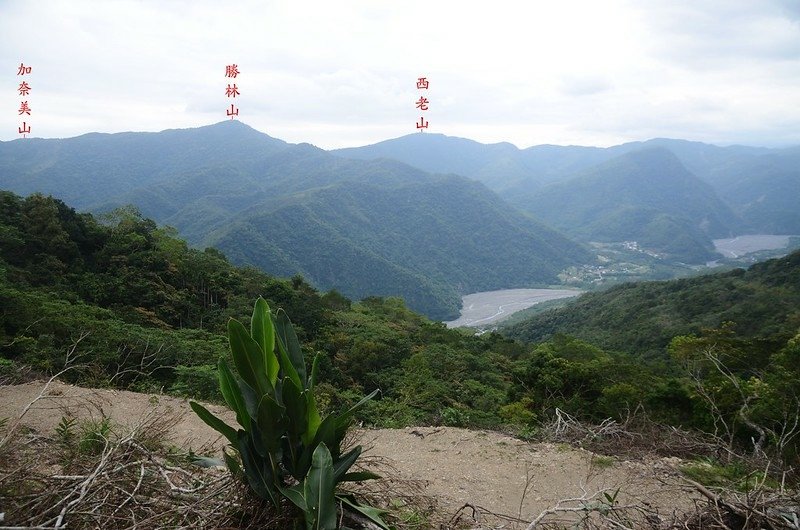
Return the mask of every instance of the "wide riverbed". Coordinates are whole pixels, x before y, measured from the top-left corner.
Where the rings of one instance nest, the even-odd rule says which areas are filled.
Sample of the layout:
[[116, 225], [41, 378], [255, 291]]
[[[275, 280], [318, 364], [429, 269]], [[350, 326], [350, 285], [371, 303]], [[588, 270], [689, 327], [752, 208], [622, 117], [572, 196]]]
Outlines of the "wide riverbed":
[[738, 258], [744, 255], [762, 250], [771, 250], [784, 248], [788, 246], [791, 238], [796, 236], [782, 235], [744, 235], [733, 238], [712, 240], [716, 250], [728, 258]]
[[449, 327], [483, 327], [504, 319], [516, 312], [546, 301], [580, 295], [582, 291], [565, 289], [507, 289], [502, 290], [474, 293], [462, 297], [462, 303], [461, 316], [456, 320], [444, 323]]

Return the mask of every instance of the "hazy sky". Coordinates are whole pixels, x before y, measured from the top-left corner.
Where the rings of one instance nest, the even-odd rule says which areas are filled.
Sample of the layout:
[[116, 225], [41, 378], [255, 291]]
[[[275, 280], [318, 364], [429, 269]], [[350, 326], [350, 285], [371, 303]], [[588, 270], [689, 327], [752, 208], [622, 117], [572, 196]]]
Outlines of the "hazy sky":
[[[291, 142], [309, 142], [324, 148], [361, 145], [413, 133], [421, 112], [414, 105], [423, 92], [416, 88], [417, 76], [429, 78], [429, 131], [489, 142], [509, 141], [521, 147], [545, 143], [604, 146], [655, 137], [683, 138], [713, 143], [776, 146], [800, 144], [800, 0], [625, 0], [357, 1], [174, 1], [0, 0], [0, 141], [16, 139], [23, 120], [30, 124], [33, 137], [68, 137], [90, 132], [152, 131], [201, 126], [221, 121], [233, 101], [224, 94], [228, 82], [237, 83], [239, 119], [259, 130]], [[241, 73], [235, 80], [225, 78], [225, 65], [236, 63]], [[21, 98], [17, 87], [24, 80], [32, 87], [29, 95]], [[32, 115], [18, 115], [22, 100], [27, 100]], [[32, 68], [30, 75], [17, 76], [20, 62]]]

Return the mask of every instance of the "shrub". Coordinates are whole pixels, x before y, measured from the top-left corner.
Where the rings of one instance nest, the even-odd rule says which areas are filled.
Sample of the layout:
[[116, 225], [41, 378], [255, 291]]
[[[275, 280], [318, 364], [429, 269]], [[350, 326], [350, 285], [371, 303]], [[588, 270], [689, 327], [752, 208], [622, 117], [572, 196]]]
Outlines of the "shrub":
[[337, 524], [337, 503], [346, 511], [356, 512], [370, 519], [383, 528], [388, 528], [381, 519], [379, 510], [358, 504], [353, 497], [336, 493], [337, 484], [347, 481], [359, 481], [377, 477], [369, 472], [348, 472], [363, 451], [359, 445], [342, 455], [343, 439], [352, 421], [353, 413], [377, 393], [373, 392], [342, 414], [321, 417], [316, 402], [314, 388], [318, 371], [319, 354], [315, 359], [308, 375], [297, 337], [288, 317], [281, 309], [274, 316], [263, 298], [256, 300], [249, 333], [235, 318], [229, 321], [228, 334], [232, 356], [238, 376], [233, 373], [223, 358], [218, 363], [219, 386], [226, 403], [236, 414], [237, 421], [241, 427], [237, 430], [223, 422], [198, 403], [190, 402], [191, 407], [203, 421], [226, 437], [233, 451], [224, 453], [225, 462], [233, 475], [241, 475], [256, 495], [280, 510], [284, 497], [299, 508], [308, 529], [335, 529]]
[[189, 396], [210, 401], [218, 401], [221, 397], [218, 386], [215, 384], [217, 380], [217, 371], [213, 365], [186, 366], [180, 365], [175, 368], [175, 382], [170, 389], [174, 393], [183, 396]]

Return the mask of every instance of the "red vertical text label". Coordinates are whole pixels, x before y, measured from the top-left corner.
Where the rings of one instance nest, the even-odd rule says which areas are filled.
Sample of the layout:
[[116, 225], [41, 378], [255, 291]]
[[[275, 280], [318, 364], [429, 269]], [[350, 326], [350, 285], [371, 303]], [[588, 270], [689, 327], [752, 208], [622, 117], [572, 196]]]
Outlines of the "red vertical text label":
[[[416, 102], [416, 108], [424, 112], [428, 110], [430, 101], [427, 97], [420, 95], [419, 99]], [[429, 90], [429, 80], [425, 77], [418, 77], [417, 79], [416, 86], [418, 90]], [[416, 125], [416, 129], [421, 132], [428, 128], [429, 124], [424, 115], [422, 115]]]
[[[20, 101], [19, 109], [17, 109], [18, 115], [23, 119], [22, 123], [18, 128], [18, 133], [23, 135], [25, 139], [31, 132], [31, 126], [24, 118], [31, 115], [32, 110], [28, 99]], [[20, 97], [26, 97], [30, 95], [32, 88], [27, 80], [22, 80], [19, 84], [17, 90]], [[17, 70], [17, 76], [24, 76], [32, 74], [32, 66], [27, 66], [21, 62]]]
[[[225, 66], [225, 77], [235, 79], [239, 76], [240, 72], [237, 64], [231, 64]], [[228, 83], [225, 92], [227, 98], [235, 98], [240, 95], [239, 89], [236, 83]], [[230, 108], [226, 110], [226, 115], [233, 119], [239, 115], [239, 109], [231, 102]]]

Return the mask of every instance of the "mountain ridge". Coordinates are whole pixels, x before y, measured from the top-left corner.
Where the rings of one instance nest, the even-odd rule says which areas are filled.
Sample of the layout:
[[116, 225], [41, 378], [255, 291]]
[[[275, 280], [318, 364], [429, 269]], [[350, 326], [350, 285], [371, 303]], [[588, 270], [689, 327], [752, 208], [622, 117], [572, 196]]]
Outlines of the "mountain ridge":
[[586, 170], [574, 178], [546, 186], [531, 201], [531, 208], [540, 219], [580, 239], [607, 242], [634, 240], [653, 250], [690, 262], [703, 262], [716, 256], [711, 238], [729, 237], [741, 224], [738, 218], [717, 196], [712, 187], [689, 172], [672, 152], [662, 147], [650, 147], [626, 153]]
[[[436, 176], [394, 160], [354, 161], [333, 155], [309, 144], [288, 144], [241, 124], [224, 122], [196, 130], [100, 135], [33, 145], [41, 156], [22, 156], [12, 164], [7, 162], [20, 153], [4, 144], [0, 150], [0, 185], [16, 192], [42, 191], [98, 212], [133, 203], [148, 217], [172, 225], [194, 246], [218, 245], [235, 261], [263, 267], [270, 273], [288, 276], [306, 274], [320, 289], [336, 288], [354, 298], [378, 294], [404, 296], [412, 308], [436, 318], [457, 317], [461, 294], [470, 289], [532, 286], [556, 282], [559, 269], [594, 259], [582, 246], [515, 210], [483, 185], [463, 177]], [[480, 211], [476, 223], [466, 213]], [[38, 159], [48, 159], [44, 171]], [[392, 225], [383, 221], [391, 213]]]
[[[784, 234], [800, 233], [800, 220], [787, 209], [785, 192], [763, 198], [754, 212], [747, 212], [761, 195], [746, 186], [740, 186], [739, 193], [731, 192], [730, 187], [739, 185], [744, 178], [741, 167], [751, 167], [757, 176], [759, 166], [767, 162], [770, 157], [790, 158], [800, 151], [798, 146], [777, 149], [737, 145], [723, 146], [678, 139], [660, 138], [625, 143], [604, 148], [584, 146], [562, 146], [545, 144], [507, 151], [503, 158], [491, 158], [492, 145], [442, 135], [434, 141], [439, 145], [450, 144], [449, 148], [459, 155], [439, 159], [437, 168], [453, 171], [462, 170], [461, 174], [481, 181], [515, 206], [536, 215], [529, 205], [545, 186], [573, 178], [589, 168], [630, 152], [652, 147], [662, 147], [671, 151], [688, 170], [713, 187], [716, 192], [735, 212], [747, 221], [741, 229], [748, 233], [765, 233], [778, 228]], [[412, 134], [370, 145], [334, 150], [335, 154], [366, 160], [378, 154], [400, 160], [422, 169], [429, 169], [430, 154], [419, 156], [405, 145], [412, 137], [417, 145], [428, 138], [423, 134]], [[800, 197], [800, 177], [787, 170], [785, 163], [776, 163], [771, 167], [785, 181], [780, 187]], [[452, 158], [468, 160], [479, 158], [484, 161], [480, 166], [466, 169], [459, 165], [441, 167], [441, 163]]]

